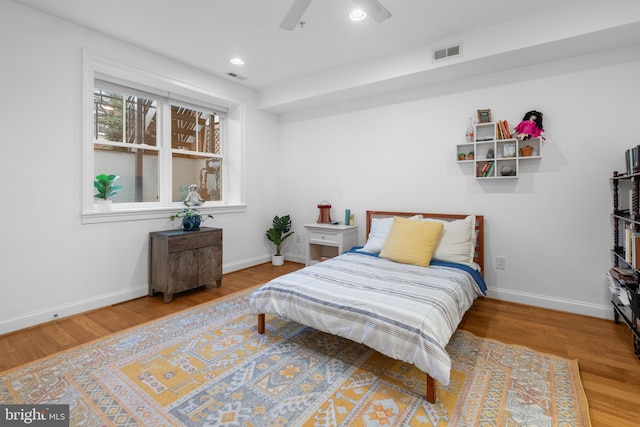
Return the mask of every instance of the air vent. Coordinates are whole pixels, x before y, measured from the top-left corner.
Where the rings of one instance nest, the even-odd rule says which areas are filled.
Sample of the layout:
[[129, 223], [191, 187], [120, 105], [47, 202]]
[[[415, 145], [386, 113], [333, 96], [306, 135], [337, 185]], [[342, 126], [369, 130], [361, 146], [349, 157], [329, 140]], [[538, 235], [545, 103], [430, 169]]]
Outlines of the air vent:
[[433, 50], [433, 61], [437, 61], [452, 57], [452, 56], [456, 56], [461, 54], [461, 45], [455, 45], [453, 46], [447, 47], [439, 49]]
[[240, 80], [245, 80], [248, 78], [239, 75], [235, 73], [231, 72], [228, 72], [227, 75], [233, 78]]

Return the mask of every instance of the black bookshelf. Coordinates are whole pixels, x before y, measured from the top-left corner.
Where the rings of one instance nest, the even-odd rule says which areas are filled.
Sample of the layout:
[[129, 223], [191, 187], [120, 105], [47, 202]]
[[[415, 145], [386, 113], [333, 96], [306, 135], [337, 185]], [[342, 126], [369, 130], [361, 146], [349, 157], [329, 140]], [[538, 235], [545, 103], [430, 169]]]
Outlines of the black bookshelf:
[[[640, 233], [640, 205], [639, 201], [640, 191], [640, 169], [637, 165], [632, 173], [620, 174], [615, 170], [611, 179], [613, 186], [613, 246], [612, 250], [613, 266], [633, 270], [633, 280], [628, 283], [620, 283], [621, 291], [627, 294], [631, 305], [624, 305], [617, 294], [612, 294], [611, 304], [612, 302], [615, 323], [624, 322], [632, 332], [633, 344], [633, 350], [636, 356], [640, 359], [640, 298], [638, 293], [640, 281], [640, 265], [634, 265], [633, 261], [629, 262], [625, 254], [625, 247], [620, 235], [620, 230], [629, 227], [636, 233]], [[621, 186], [630, 193], [628, 206], [620, 206], [620, 196]]]

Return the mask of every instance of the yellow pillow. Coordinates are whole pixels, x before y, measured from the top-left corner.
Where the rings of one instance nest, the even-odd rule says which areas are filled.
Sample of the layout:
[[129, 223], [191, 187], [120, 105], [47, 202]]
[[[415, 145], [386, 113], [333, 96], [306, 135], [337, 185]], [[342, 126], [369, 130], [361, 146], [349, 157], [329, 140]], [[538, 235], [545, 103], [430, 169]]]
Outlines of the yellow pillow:
[[436, 222], [426, 222], [414, 221], [399, 217], [394, 217], [393, 222], [387, 238], [379, 255], [380, 257], [389, 259], [398, 262], [428, 267], [433, 254], [439, 242], [443, 228], [443, 224]]

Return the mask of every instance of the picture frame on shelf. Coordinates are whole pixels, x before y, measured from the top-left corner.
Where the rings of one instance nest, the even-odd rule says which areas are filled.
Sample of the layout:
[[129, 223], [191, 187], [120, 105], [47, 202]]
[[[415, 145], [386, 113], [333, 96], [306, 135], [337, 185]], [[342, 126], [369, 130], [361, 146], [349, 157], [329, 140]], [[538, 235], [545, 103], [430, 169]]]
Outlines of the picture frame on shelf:
[[477, 110], [478, 119], [478, 123], [490, 123], [492, 120], [491, 114], [491, 110], [489, 109], [483, 109], [481, 110]]
[[503, 145], [503, 157], [506, 158], [511, 158], [516, 157], [516, 144], [514, 143], [508, 143]]

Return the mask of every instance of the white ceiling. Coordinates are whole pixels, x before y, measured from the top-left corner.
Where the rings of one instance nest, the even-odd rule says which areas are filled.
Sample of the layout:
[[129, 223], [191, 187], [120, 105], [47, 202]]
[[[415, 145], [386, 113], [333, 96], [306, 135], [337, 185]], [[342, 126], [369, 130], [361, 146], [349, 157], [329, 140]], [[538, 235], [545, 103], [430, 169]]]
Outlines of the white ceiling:
[[[553, 16], [572, 16], [570, 10], [579, 10], [588, 4], [594, 7], [623, 5], [635, 13], [639, 8], [632, 4], [638, 0], [535, 0], [379, 0], [392, 12], [392, 17], [379, 24], [369, 18], [355, 24], [346, 17], [354, 4], [352, 0], [313, 0], [303, 17], [304, 27], [289, 31], [277, 27], [294, 0], [13, 0], [19, 3], [66, 20], [257, 90], [264, 100], [262, 107], [278, 112], [286, 111], [304, 99], [318, 98], [318, 93], [303, 93], [303, 82], [312, 81], [324, 94], [343, 92], [371, 83], [349, 83], [349, 88], [320, 87], [324, 80], [341, 76], [348, 70], [352, 70], [354, 81], [372, 61], [411, 61], [409, 54], [404, 59], [400, 53], [428, 47], [439, 47], [437, 43], [472, 37], [510, 22], [526, 19], [537, 24], [536, 31], [543, 35], [553, 23], [555, 32], [563, 32], [563, 26], [581, 26], [580, 22], [550, 22]], [[246, 61], [243, 66], [234, 66], [228, 61], [237, 55]], [[226, 75], [231, 71], [246, 79], [234, 79]], [[505, 34], [505, 39], [522, 37], [522, 34]], [[287, 92], [291, 93], [288, 99], [279, 99]]]
[[[15, 0], [23, 4], [220, 76], [232, 71], [247, 79], [239, 83], [255, 89], [262, 89], [311, 74], [417, 47], [496, 25], [508, 20], [520, 17], [525, 10], [530, 14], [563, 7], [580, 0], [445, 0], [380, 0], [392, 12], [392, 17], [379, 24], [370, 19], [355, 24], [346, 17], [354, 3], [350, 0], [314, 0], [304, 15], [305, 27], [289, 31], [277, 28], [294, 0]], [[228, 62], [234, 55], [245, 59], [244, 66], [234, 66]]]

